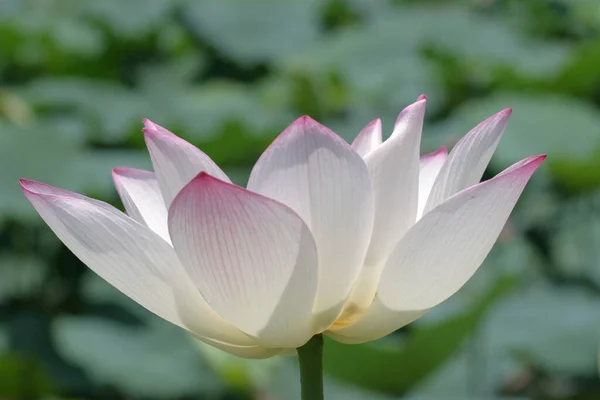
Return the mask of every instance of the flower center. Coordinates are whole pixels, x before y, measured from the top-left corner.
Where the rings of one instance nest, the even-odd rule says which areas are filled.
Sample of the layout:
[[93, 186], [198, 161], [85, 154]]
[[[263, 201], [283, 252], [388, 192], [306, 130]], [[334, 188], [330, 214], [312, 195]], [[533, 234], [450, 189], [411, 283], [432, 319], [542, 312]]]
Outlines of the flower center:
[[381, 265], [370, 265], [364, 267], [357, 279], [355, 286], [351, 292], [349, 297], [340, 315], [328, 329], [336, 330], [346, 327], [358, 321], [364, 315], [371, 305], [374, 299], [377, 289], [380, 274], [382, 267]]
[[369, 306], [360, 305], [356, 303], [347, 303], [340, 315], [328, 329], [339, 329], [345, 327], [354, 323], [365, 313]]

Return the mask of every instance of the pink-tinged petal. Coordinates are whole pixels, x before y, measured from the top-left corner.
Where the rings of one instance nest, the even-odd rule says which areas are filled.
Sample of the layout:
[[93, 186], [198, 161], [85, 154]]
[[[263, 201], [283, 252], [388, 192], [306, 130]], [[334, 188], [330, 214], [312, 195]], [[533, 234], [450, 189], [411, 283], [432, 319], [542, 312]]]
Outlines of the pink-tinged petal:
[[312, 329], [312, 310], [317, 288], [318, 271], [316, 246], [309, 229], [299, 216], [286, 206], [268, 198], [201, 173], [182, 189], [173, 202], [169, 211], [169, 228], [173, 244], [180, 259], [202, 295], [219, 315], [256, 339], [259, 344], [268, 347], [297, 347], [305, 343], [314, 333]]
[[419, 177], [419, 183], [417, 220], [421, 217], [425, 208], [426, 203], [436, 178], [444, 164], [448, 156], [447, 148], [443, 146], [436, 151], [429, 154], [425, 155], [420, 158]]
[[352, 143], [351, 147], [363, 158], [371, 151], [378, 147], [382, 142], [382, 126], [381, 121], [379, 118], [372, 121], [363, 128], [357, 136]]
[[279, 201], [290, 207], [306, 222], [313, 234], [318, 248], [319, 264], [319, 285], [315, 307], [315, 324], [320, 329], [326, 329], [338, 316], [361, 268], [370, 239], [373, 221], [373, 191], [367, 167], [361, 157], [342, 139], [326, 127], [308, 117], [301, 117], [287, 128], [262, 155], [252, 171], [247, 188]]
[[330, 328], [326, 333], [329, 336], [340, 342], [350, 344], [356, 344], [376, 340], [385, 336], [410, 323], [422, 316], [426, 312], [422, 311], [403, 311], [393, 310], [385, 306], [376, 296], [366, 313], [356, 322], [347, 326]]
[[147, 227], [139, 223], [108, 204], [72, 192], [36, 182], [22, 179], [20, 183], [26, 196], [47, 224], [64, 244], [85, 264], [97, 274], [130, 298], [157, 315], [198, 335], [242, 346], [257, 345], [254, 341], [220, 318], [208, 305], [191, 284], [172, 247]]
[[426, 100], [420, 100], [405, 108], [400, 114], [392, 134], [383, 144], [368, 154], [365, 159], [373, 184], [375, 199], [375, 214], [373, 232], [365, 262], [345, 309], [363, 310], [370, 304], [375, 294], [380, 274], [387, 256], [409, 227], [415, 223], [418, 201], [419, 159], [420, 140], [426, 104]]
[[495, 150], [508, 123], [512, 110], [505, 109], [479, 124], [463, 137], [454, 147], [450, 153], [446, 162], [436, 178], [425, 206], [424, 213], [429, 211], [449, 197], [458, 192], [479, 182]]
[[[397, 117], [394, 124], [394, 131], [399, 123], [404, 123], [401, 121], [405, 120], [407, 108], [405, 108]], [[423, 94], [422, 94], [417, 97], [416, 102], [412, 104], [414, 105], [416, 103], [422, 102], [426, 102], [427, 98], [427, 96]]]
[[143, 133], [152, 161], [164, 202], [168, 207], [179, 191], [193, 178], [200, 172], [205, 172], [223, 181], [231, 182], [225, 173], [204, 153], [193, 145], [175, 135], [164, 128], [150, 121], [145, 119]]
[[154, 173], [153, 172], [129, 168], [115, 168], [112, 175], [115, 185], [126, 211], [131, 218], [148, 227], [170, 244], [170, 239], [168, 231], [167, 218], [167, 209], [163, 201], [159, 186]]
[[475, 272], [484, 260], [496, 241], [519, 197], [533, 173], [546, 156], [533, 156], [520, 162], [489, 180], [466, 189], [452, 196], [425, 215], [408, 231], [393, 251], [384, 268], [378, 290], [378, 296], [386, 307], [400, 311], [413, 311], [426, 310], [440, 303], [460, 289]]

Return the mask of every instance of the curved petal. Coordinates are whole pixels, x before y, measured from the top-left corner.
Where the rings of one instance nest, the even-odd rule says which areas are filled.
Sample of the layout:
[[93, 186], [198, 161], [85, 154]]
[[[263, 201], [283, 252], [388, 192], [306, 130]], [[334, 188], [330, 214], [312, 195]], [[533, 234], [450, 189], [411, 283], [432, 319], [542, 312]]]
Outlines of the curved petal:
[[168, 231], [167, 218], [167, 209], [163, 201], [159, 186], [154, 173], [153, 172], [129, 168], [115, 168], [112, 175], [117, 190], [125, 208], [129, 216], [140, 223], [147, 226], [170, 244], [170, 239]]
[[419, 167], [419, 150], [426, 100], [422, 99], [405, 108], [399, 115], [392, 135], [379, 147], [367, 154], [365, 161], [372, 179], [375, 199], [375, 214], [373, 232], [365, 262], [340, 319], [355, 318], [370, 305], [375, 294], [384, 263], [394, 246], [410, 226], [415, 223], [418, 201]]
[[326, 334], [338, 341], [349, 344], [358, 344], [379, 339], [412, 322], [421, 317], [427, 311], [403, 311], [393, 310], [385, 306], [376, 296], [366, 313], [356, 322], [347, 326], [329, 329]]
[[226, 174], [204, 153], [195, 146], [180, 138], [164, 128], [145, 118], [143, 132], [164, 201], [167, 208], [179, 191], [193, 178], [200, 172], [205, 172], [223, 181], [230, 182]]
[[450, 153], [446, 162], [439, 173], [432, 187], [424, 212], [426, 213], [452, 195], [479, 182], [495, 150], [508, 123], [512, 110], [505, 109], [477, 125], [456, 144]]
[[258, 343], [268, 347], [297, 347], [305, 343], [312, 335], [312, 309], [316, 293], [318, 268], [316, 247], [308, 227], [293, 211], [280, 203], [231, 184], [223, 182], [204, 173], [200, 173], [175, 198], [169, 210], [169, 229], [175, 249], [185, 268], [203, 296], [217, 313], [243, 331], [257, 339]]
[[440, 303], [460, 289], [479, 267], [493, 246], [526, 184], [535, 170], [546, 156], [534, 156], [521, 161], [489, 180], [466, 189], [451, 197], [428, 213], [411, 228], [395, 248], [385, 266], [378, 289], [378, 295], [384, 305], [395, 310], [415, 311], [428, 309]]
[[40, 215], [58, 237], [80, 260], [101, 277], [129, 297], [150, 311], [171, 322], [197, 334], [242, 345], [256, 344], [251, 339], [220, 318], [206, 303], [187, 279], [173, 248], [152, 231], [108, 204], [72, 192], [36, 182], [21, 179], [21, 185], [25, 194]]
[[365, 126], [360, 132], [354, 140], [351, 145], [351, 146], [360, 156], [364, 158], [368, 153], [378, 147], [382, 142], [382, 128], [381, 119], [378, 118], [372, 121]]
[[180, 263], [177, 268], [172, 268], [171, 273], [176, 283], [174, 285], [174, 299], [181, 323], [181, 326], [193, 335], [203, 337], [204, 339], [222, 343], [237, 347], [256, 347], [258, 344], [256, 340], [250, 337], [225, 320], [215, 312], [202, 296], [188, 274]]
[[447, 148], [443, 146], [436, 151], [420, 157], [419, 178], [418, 205], [417, 218], [418, 220], [422, 216], [426, 203], [436, 178], [444, 164], [448, 156]]
[[364, 158], [373, 182], [375, 201], [375, 220], [373, 230], [373, 234], [367, 255], [366, 264], [374, 265], [385, 259], [393, 247], [405, 232], [415, 221], [418, 198], [419, 164], [419, 152], [423, 120], [426, 107], [426, 99], [411, 104], [402, 111], [399, 116], [392, 134], [384, 143]]
[[290, 206], [309, 226], [317, 243], [319, 260], [319, 285], [315, 309], [315, 322], [318, 328], [323, 330], [332, 323], [339, 314], [361, 268], [371, 235], [373, 220], [373, 197], [371, 181], [366, 167], [360, 156], [341, 138], [324, 126], [307, 117], [301, 117], [287, 128], [262, 155], [252, 171], [247, 188]]
[[194, 336], [196, 339], [219, 349], [241, 358], [256, 359], [265, 359], [279, 354], [283, 349], [272, 348], [268, 348], [261, 346], [240, 346], [209, 339], [199, 336]]

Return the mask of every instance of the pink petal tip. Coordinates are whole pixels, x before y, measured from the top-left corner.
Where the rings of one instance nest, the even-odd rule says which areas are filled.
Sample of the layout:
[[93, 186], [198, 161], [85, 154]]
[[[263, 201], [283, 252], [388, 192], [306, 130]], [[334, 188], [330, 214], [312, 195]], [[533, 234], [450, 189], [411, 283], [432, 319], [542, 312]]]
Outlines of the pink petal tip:
[[122, 177], [128, 177], [142, 179], [154, 177], [154, 172], [139, 169], [126, 167], [117, 167], [112, 169], [112, 175], [114, 180], [118, 180]]
[[112, 174], [115, 175], [125, 175], [129, 169], [130, 168], [121, 167], [117, 167], [112, 169]]
[[539, 165], [540, 164], [547, 158], [547, 154], [540, 154], [542, 155], [535, 156], [535, 163], [536, 161]]
[[37, 182], [23, 178], [19, 178], [18, 180], [20, 185], [24, 191], [25, 190], [30, 191], [30, 188], [33, 184], [34, 186]]
[[23, 192], [26, 194], [38, 195], [42, 195], [49, 194], [47, 192], [48, 188], [55, 189], [51, 186], [37, 181], [21, 178], [20, 177], [19, 182]]
[[446, 146], [443, 145], [436, 150], [430, 153], [424, 154], [426, 155], [421, 156], [422, 159], [427, 159], [433, 157], [437, 157], [441, 155], [447, 156], [448, 155], [448, 151]]
[[376, 118], [368, 123], [365, 127], [370, 127], [376, 125], [381, 125], [382, 122], [380, 118]]
[[154, 123], [150, 120], [146, 118], [143, 119], [144, 128], [147, 129], [156, 129], [156, 124]]
[[315, 120], [311, 117], [307, 115], [302, 115], [290, 124], [290, 126], [303, 125], [320, 124]]
[[237, 187], [236, 185], [223, 181], [215, 177], [204, 171], [200, 171], [188, 184], [189, 185], [190, 183], [197, 184], [208, 185], [217, 184], [221, 185], [222, 184]]

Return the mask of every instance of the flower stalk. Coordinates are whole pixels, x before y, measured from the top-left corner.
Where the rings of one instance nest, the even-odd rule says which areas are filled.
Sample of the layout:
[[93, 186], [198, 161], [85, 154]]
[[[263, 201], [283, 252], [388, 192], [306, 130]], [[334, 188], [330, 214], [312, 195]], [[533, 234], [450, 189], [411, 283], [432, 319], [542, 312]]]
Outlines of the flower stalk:
[[323, 366], [322, 362], [323, 348], [323, 336], [320, 334], [314, 336], [304, 345], [297, 349], [300, 367], [301, 395], [301, 400], [324, 400], [323, 387]]

